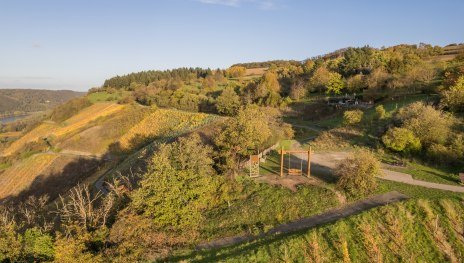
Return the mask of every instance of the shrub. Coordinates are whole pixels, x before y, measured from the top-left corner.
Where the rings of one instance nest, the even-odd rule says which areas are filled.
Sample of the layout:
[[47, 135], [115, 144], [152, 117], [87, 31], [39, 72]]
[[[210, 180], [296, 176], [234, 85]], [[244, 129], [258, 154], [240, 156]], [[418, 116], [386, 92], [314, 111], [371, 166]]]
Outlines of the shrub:
[[419, 139], [424, 146], [432, 144], [432, 143], [443, 144], [448, 140], [453, 122], [453, 118], [443, 112], [421, 102], [416, 102], [400, 109], [395, 116], [396, 122], [403, 127], [413, 132]]
[[371, 152], [364, 150], [358, 151], [348, 158], [340, 162], [336, 168], [335, 173], [339, 178], [337, 183], [337, 187], [344, 190], [349, 196], [362, 196], [373, 192], [377, 186], [376, 179], [376, 175], [378, 175], [380, 171], [380, 163]]
[[383, 105], [377, 105], [379, 106], [375, 107], [375, 115], [376, 119], [381, 120], [379, 119], [384, 119], [386, 115], [386, 111]]
[[343, 119], [343, 123], [346, 125], [353, 125], [361, 122], [362, 118], [364, 113], [360, 110], [353, 110], [351, 111], [345, 111], [344, 114]]
[[388, 130], [386, 134], [382, 137], [382, 141], [386, 147], [394, 151], [401, 152], [408, 152], [420, 150], [421, 146], [420, 140], [415, 136], [413, 132], [407, 129], [395, 127]]
[[17, 229], [15, 224], [9, 224], [7, 225], [0, 225], [0, 262], [17, 262], [20, 260], [21, 250], [21, 246], [22, 236], [17, 234]]
[[453, 85], [450, 89], [443, 92], [442, 104], [446, 107], [453, 111], [458, 112], [464, 112], [464, 76], [461, 76], [457, 81], [454, 86]]
[[454, 153], [451, 149], [443, 145], [439, 144], [432, 144], [427, 150], [426, 154], [428, 159], [436, 164], [444, 165], [445, 164], [449, 164], [456, 160]]

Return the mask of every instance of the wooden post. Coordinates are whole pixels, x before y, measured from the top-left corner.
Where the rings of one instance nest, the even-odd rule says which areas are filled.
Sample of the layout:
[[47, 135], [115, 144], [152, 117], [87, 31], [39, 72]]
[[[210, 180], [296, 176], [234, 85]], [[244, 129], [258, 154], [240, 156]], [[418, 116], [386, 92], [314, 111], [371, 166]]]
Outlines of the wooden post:
[[280, 161], [281, 167], [279, 168], [281, 168], [280, 172], [280, 176], [283, 177], [283, 173], [284, 157], [284, 150], [282, 146], [281, 149], [281, 163]]
[[310, 175], [311, 160], [311, 147], [309, 147], [308, 154], [308, 158], [307, 173], [307, 177], [309, 178], [311, 174]]

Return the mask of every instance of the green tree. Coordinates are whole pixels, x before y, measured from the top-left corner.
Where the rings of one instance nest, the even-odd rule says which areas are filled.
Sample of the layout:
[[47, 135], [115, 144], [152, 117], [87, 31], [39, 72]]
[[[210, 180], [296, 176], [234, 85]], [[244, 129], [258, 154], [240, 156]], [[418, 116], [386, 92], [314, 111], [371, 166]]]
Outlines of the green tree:
[[309, 85], [311, 90], [315, 90], [322, 91], [326, 89], [326, 86], [329, 81], [330, 73], [330, 71], [323, 65], [322, 65], [315, 70], [312, 77], [311, 76]]
[[149, 170], [143, 177], [140, 188], [133, 195], [133, 206], [136, 211], [152, 219], [153, 223], [158, 227], [180, 231], [196, 230], [203, 222], [203, 212], [215, 202], [214, 198], [218, 188], [218, 181], [213, 179], [214, 171], [212, 168], [212, 148], [202, 144], [199, 135], [194, 135], [189, 137], [180, 139], [179, 141], [171, 144], [162, 146], [158, 152], [153, 157]]
[[225, 169], [234, 172], [242, 156], [245, 156], [252, 152], [256, 152], [271, 136], [272, 132], [270, 122], [275, 116], [268, 114], [261, 108], [255, 105], [251, 105], [239, 111], [236, 117], [227, 122], [223, 130], [216, 139], [217, 146], [221, 149], [222, 161]]
[[232, 87], [227, 87], [222, 91], [221, 95], [217, 98], [216, 103], [216, 107], [219, 113], [231, 116], [236, 115], [239, 109], [241, 104], [240, 102], [240, 98], [237, 94]]
[[415, 136], [413, 132], [409, 130], [404, 128], [395, 127], [388, 130], [386, 134], [382, 137], [382, 141], [386, 147], [394, 151], [401, 152], [407, 152], [418, 151], [421, 147], [421, 143], [419, 139]]
[[43, 233], [40, 229], [36, 228], [30, 228], [25, 231], [24, 236], [24, 253], [27, 258], [32, 261], [51, 261], [54, 257], [54, 243], [52, 238], [48, 233]]
[[342, 89], [344, 88], [344, 82], [341, 75], [340, 74], [335, 72], [331, 72], [330, 74], [329, 72], [329, 77], [326, 87], [327, 85], [327, 89], [326, 91], [327, 93], [340, 94]]
[[335, 174], [339, 177], [337, 184], [337, 187], [344, 190], [349, 196], [363, 196], [372, 193], [377, 187], [376, 177], [380, 172], [380, 163], [376, 158], [374, 154], [366, 150], [361, 150], [339, 163], [335, 170]]
[[445, 90], [442, 94], [443, 98], [442, 99], [442, 104], [448, 108], [452, 111], [457, 112], [464, 112], [464, 76], [460, 76], [456, 82], [449, 90]]

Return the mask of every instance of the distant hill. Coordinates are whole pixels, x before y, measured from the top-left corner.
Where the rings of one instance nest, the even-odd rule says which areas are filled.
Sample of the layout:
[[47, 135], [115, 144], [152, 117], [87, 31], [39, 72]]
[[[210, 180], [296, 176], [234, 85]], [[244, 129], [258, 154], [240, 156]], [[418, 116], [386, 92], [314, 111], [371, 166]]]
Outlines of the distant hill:
[[0, 115], [11, 114], [15, 112], [30, 112], [41, 111], [53, 108], [71, 99], [85, 95], [85, 92], [78, 92], [67, 90], [43, 90], [21, 89], [0, 89]]

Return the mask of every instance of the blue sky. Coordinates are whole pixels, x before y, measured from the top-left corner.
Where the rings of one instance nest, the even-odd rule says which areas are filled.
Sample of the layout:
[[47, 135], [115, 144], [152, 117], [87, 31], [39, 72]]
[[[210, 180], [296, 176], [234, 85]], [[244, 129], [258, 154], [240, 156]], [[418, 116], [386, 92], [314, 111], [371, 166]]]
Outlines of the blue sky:
[[101, 85], [105, 79], [115, 75], [150, 69], [166, 69], [185, 66], [224, 68], [238, 62], [259, 61], [275, 59], [293, 59], [300, 60], [344, 47], [369, 45], [375, 47], [388, 46], [403, 43], [415, 43], [424, 42], [436, 45], [464, 42], [464, 1], [450, 1], [407, 0], [398, 1], [362, 0], [356, 1], [248, 0], [83, 0], [0, 0], [0, 88], [34, 88], [82, 90]]

